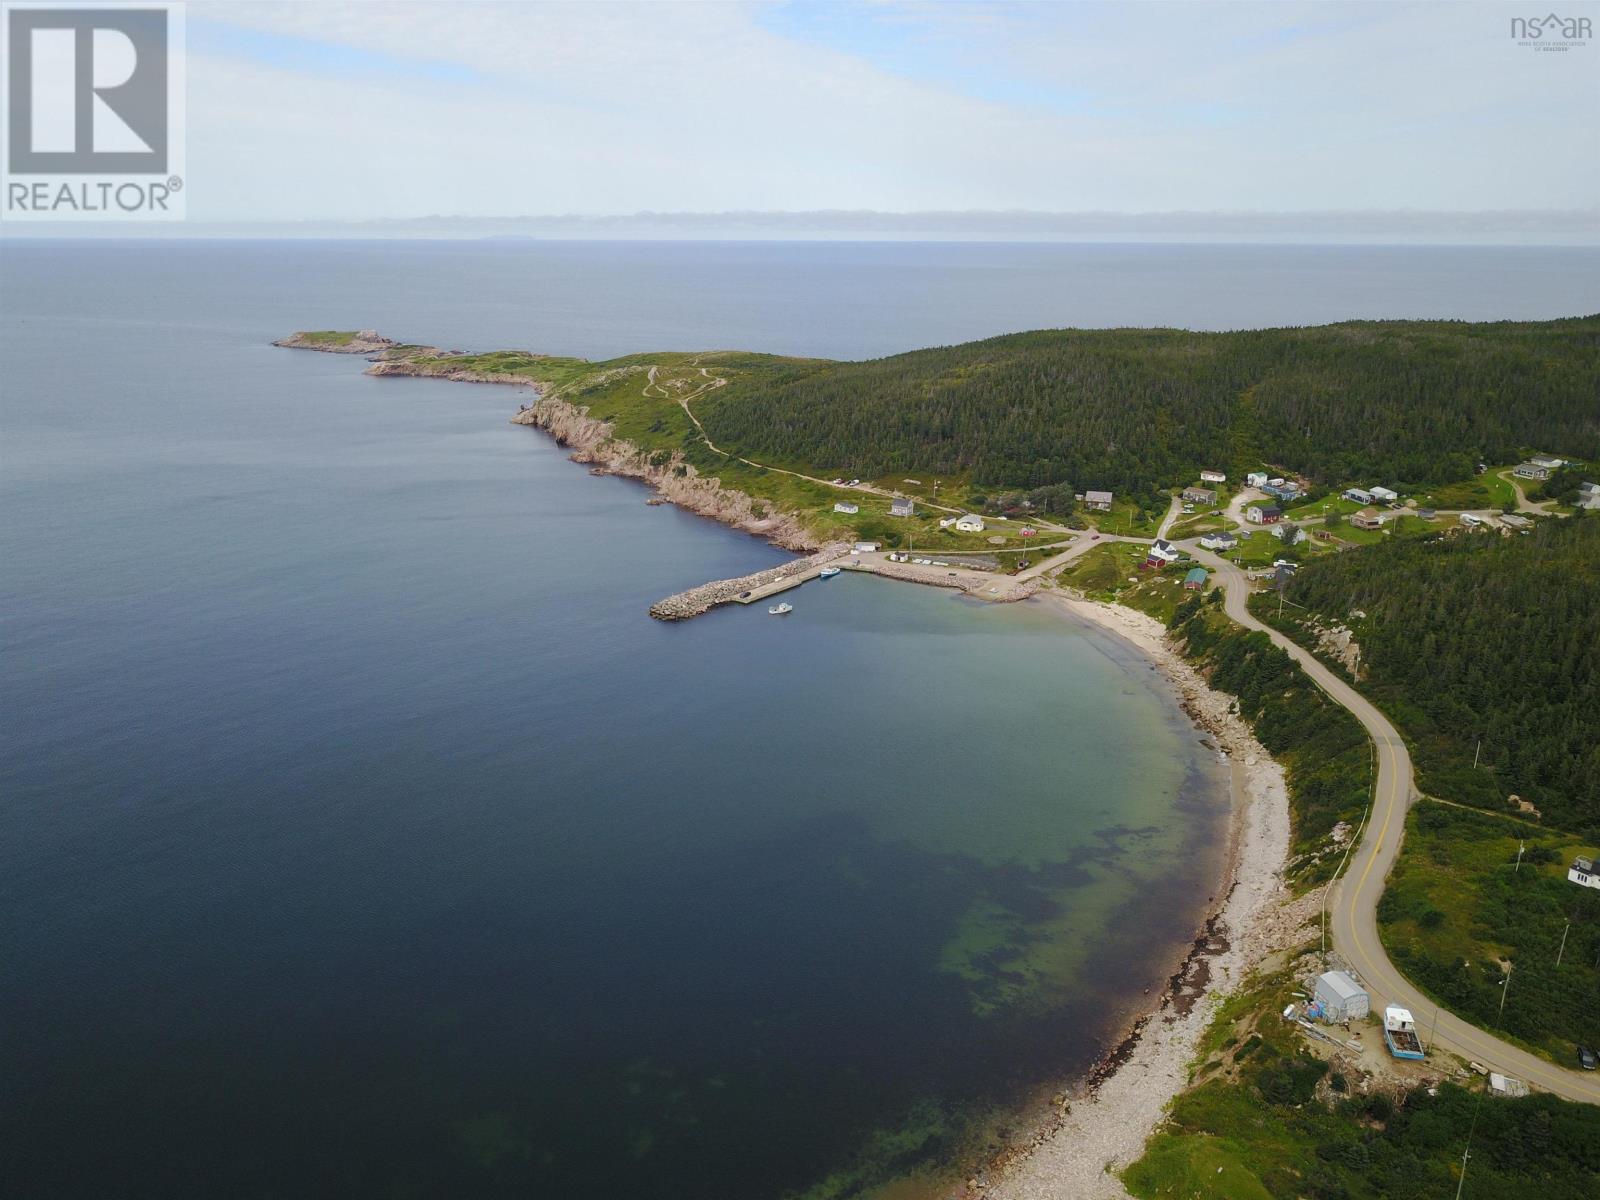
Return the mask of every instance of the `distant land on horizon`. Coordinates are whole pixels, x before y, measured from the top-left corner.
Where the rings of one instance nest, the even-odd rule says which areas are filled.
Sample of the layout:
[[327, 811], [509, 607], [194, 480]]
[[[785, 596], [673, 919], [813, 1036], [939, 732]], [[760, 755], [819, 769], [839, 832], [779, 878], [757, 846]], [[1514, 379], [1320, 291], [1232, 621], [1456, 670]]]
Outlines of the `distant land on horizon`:
[[[1600, 208], [1549, 210], [1441, 211], [1409, 210], [1070, 212], [980, 210], [905, 212], [862, 210], [680, 212], [479, 216], [434, 214], [400, 219], [144, 223], [105, 222], [73, 225], [74, 235], [97, 237], [520, 238], [587, 240], [712, 240], [1187, 241], [1316, 243], [1481, 244], [1600, 246]], [[61, 224], [7, 225], [3, 236], [60, 237]]]

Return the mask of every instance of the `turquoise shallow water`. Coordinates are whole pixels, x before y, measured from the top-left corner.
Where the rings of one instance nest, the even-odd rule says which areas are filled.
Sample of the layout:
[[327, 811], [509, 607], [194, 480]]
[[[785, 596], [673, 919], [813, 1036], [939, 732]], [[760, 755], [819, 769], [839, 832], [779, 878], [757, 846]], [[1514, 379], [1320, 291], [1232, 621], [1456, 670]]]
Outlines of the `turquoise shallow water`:
[[[985, 607], [939, 591], [848, 576], [802, 588], [782, 623], [755, 608], [664, 626], [645, 617], [649, 602], [686, 585], [779, 562], [777, 550], [669, 508], [647, 508], [637, 485], [589, 477], [540, 434], [506, 423], [514, 401], [491, 388], [362, 377], [360, 359], [272, 350], [267, 341], [297, 326], [373, 325], [399, 336], [604, 355], [671, 342], [850, 355], [923, 343], [911, 326], [826, 319], [819, 309], [846, 267], [889, 291], [933, 278], [952, 299], [932, 323], [942, 333], [975, 323], [944, 249], [920, 265], [905, 247], [851, 266], [792, 250], [718, 248], [699, 265], [698, 305], [673, 309], [650, 261], [600, 247], [585, 278], [610, 283], [609, 312], [526, 286], [540, 271], [577, 273], [572, 247], [5, 246], [2, 519], [5, 756], [0, 769], [0, 952], [13, 969], [0, 1001], [0, 1155], [10, 1191], [51, 1196], [771, 1196], [832, 1180], [836, 1196], [952, 1154], [966, 1120], [1085, 1065], [1105, 1043], [1114, 1015], [1164, 972], [1214, 891], [1226, 781], [1152, 668], [1116, 640], [1030, 606]], [[758, 274], [760, 303], [737, 303]]]

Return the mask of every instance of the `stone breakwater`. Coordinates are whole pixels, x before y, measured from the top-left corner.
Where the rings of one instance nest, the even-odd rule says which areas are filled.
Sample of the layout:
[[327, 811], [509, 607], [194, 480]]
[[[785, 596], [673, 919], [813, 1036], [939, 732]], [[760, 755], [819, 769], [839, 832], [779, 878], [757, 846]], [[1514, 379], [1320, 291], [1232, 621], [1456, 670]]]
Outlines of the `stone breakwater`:
[[742, 577], [708, 582], [664, 599], [651, 606], [649, 615], [664, 621], [688, 619], [702, 614], [717, 605], [733, 601], [742, 595], [794, 577], [813, 574], [830, 563], [849, 554], [850, 548], [847, 543], [828, 543], [813, 555]]

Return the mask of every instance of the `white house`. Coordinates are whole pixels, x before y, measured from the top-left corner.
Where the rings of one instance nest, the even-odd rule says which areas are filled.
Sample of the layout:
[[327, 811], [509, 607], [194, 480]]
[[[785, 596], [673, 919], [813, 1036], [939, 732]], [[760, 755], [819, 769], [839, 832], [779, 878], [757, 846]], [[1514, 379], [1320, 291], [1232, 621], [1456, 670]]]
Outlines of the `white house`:
[[1083, 499], [1086, 507], [1099, 511], [1110, 511], [1113, 501], [1113, 493], [1109, 491], [1103, 491], [1089, 490], [1084, 493]]
[[842, 501], [834, 503], [833, 512], [844, 514], [855, 514], [859, 512], [859, 505], [849, 502]]
[[1539, 454], [1531, 456], [1529, 460], [1532, 464], [1545, 467], [1553, 471], [1567, 464], [1564, 459], [1548, 455]]
[[1552, 468], [1541, 463], [1533, 461], [1529, 461], [1521, 464], [1514, 468], [1513, 473], [1516, 477], [1537, 480], [1544, 480], [1549, 478]]
[[1227, 475], [1223, 472], [1208, 470], [1202, 470], [1200, 473], [1200, 478], [1202, 482], [1211, 483], [1221, 483], [1226, 482]]
[[1150, 548], [1147, 558], [1147, 562], [1159, 562], [1165, 564], [1170, 564], [1179, 558], [1181, 552], [1169, 542], [1164, 539], [1157, 539]]
[[1318, 977], [1314, 987], [1314, 1000], [1321, 1004], [1327, 1019], [1335, 1023], [1364, 1018], [1370, 1012], [1370, 999], [1368, 993], [1347, 971], [1329, 971]]
[[1268, 481], [1268, 477], [1266, 473], [1260, 472], [1252, 472], [1247, 474], [1246, 480], [1248, 486], [1256, 488], [1263, 487]]
[[1238, 543], [1238, 538], [1230, 532], [1214, 532], [1202, 535], [1199, 540], [1201, 547], [1215, 551], [1228, 551], [1234, 549]]
[[1364, 505], [1370, 505], [1374, 499], [1374, 494], [1370, 491], [1357, 487], [1352, 487], [1342, 493], [1343, 498]]
[[1294, 525], [1280, 523], [1271, 527], [1271, 533], [1289, 545], [1296, 545], [1307, 540], [1307, 535], [1304, 529]]
[[1568, 871], [1567, 878], [1571, 881], [1582, 886], [1600, 889], [1600, 868], [1590, 859], [1583, 857], [1576, 857]]
[[910, 498], [897, 498], [892, 501], [889, 515], [897, 517], [907, 517], [914, 514], [914, 501]]
[[983, 517], [969, 513], [961, 516], [955, 521], [954, 526], [958, 532], [981, 533], [985, 528]]
[[867, 553], [876, 552], [879, 548], [879, 543], [875, 541], [859, 541], [854, 544], [853, 549], [853, 553]]
[[1587, 509], [1600, 509], [1600, 485], [1592, 482], [1581, 483], [1578, 489], [1578, 506]]
[[939, 520], [938, 524], [940, 529], [948, 529], [956, 524], [960, 517], [958, 516], [947, 516]]
[[1399, 499], [1398, 493], [1390, 489], [1376, 485], [1369, 489], [1371, 497], [1375, 500], [1385, 502], [1391, 502]]

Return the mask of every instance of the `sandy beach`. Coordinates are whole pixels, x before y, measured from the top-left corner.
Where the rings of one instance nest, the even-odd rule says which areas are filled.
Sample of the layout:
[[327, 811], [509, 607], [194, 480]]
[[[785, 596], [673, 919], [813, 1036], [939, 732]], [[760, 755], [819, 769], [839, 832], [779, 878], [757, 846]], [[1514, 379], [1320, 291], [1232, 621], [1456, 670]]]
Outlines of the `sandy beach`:
[[1255, 966], [1274, 953], [1296, 943], [1318, 912], [1315, 895], [1291, 902], [1281, 879], [1291, 834], [1284, 773], [1233, 710], [1233, 698], [1210, 689], [1197, 671], [1168, 643], [1163, 625], [1143, 613], [1046, 591], [1032, 600], [1114, 632], [1146, 653], [1172, 681], [1194, 721], [1213, 736], [1229, 760], [1234, 805], [1223, 902], [1157, 1007], [1135, 1022], [1127, 1038], [1075, 1096], [1021, 1154], [967, 1182], [966, 1194], [1021, 1200], [1092, 1200], [1126, 1197], [1117, 1173], [1138, 1158], [1172, 1098], [1186, 1085], [1195, 1048], [1221, 997], [1235, 988]]

